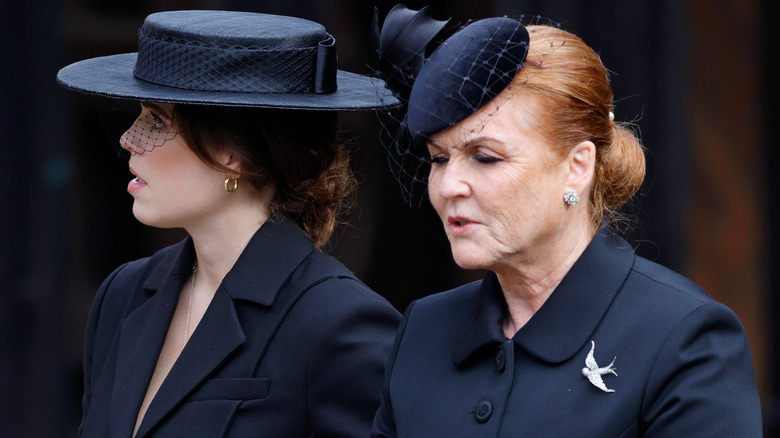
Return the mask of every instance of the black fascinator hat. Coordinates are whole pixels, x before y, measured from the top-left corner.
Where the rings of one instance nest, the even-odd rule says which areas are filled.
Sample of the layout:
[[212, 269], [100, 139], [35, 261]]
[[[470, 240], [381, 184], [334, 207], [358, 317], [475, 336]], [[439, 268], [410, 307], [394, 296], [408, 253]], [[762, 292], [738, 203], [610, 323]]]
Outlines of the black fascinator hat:
[[428, 137], [449, 127], [471, 115], [493, 99], [511, 83], [522, 66], [528, 51], [529, 35], [524, 26], [514, 19], [504, 17], [483, 19], [469, 24], [442, 43], [423, 65], [413, 85], [408, 102], [408, 127], [415, 142], [424, 142]]
[[[442, 131], [475, 113], [509, 87], [524, 64], [528, 52], [529, 34], [522, 22], [508, 17], [489, 18], [467, 23], [437, 45], [436, 36], [448, 32], [442, 29], [447, 22], [439, 22], [431, 18], [427, 7], [419, 11], [412, 11], [399, 4], [389, 12], [380, 31], [376, 15], [374, 21], [374, 43], [378, 58], [378, 75], [386, 81], [404, 106], [398, 113], [383, 112], [378, 113], [383, 126], [382, 143], [388, 149], [391, 168], [410, 202], [416, 183], [424, 184], [423, 169], [427, 161], [425, 145], [432, 135]], [[394, 42], [393, 50], [388, 50], [384, 43], [387, 39]]]
[[335, 39], [320, 24], [299, 18], [246, 12], [190, 10], [162, 12], [149, 15], [140, 30], [138, 52], [89, 59], [72, 64], [60, 70], [56, 78], [63, 87], [79, 92], [121, 99], [207, 105], [257, 107], [310, 110], [351, 110], [374, 109], [397, 105], [397, 101], [382, 80], [338, 70]]

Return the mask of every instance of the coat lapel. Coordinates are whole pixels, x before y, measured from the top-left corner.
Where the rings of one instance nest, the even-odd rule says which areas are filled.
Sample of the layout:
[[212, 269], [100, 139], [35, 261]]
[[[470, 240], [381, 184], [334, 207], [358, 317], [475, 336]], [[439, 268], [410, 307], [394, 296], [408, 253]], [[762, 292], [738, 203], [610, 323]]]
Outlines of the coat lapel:
[[[252, 238], [231, 270], [224, 279], [198, 326], [152, 401], [137, 432], [137, 437], [143, 437], [150, 431], [184, 400], [199, 384], [205, 380], [239, 347], [245, 344], [246, 337], [237, 313], [234, 300], [248, 300], [263, 306], [276, 306], [277, 295], [299, 264], [315, 249], [310, 240], [292, 223], [283, 218], [265, 223]], [[174, 311], [172, 307], [167, 313], [152, 315], [152, 311], [135, 319], [139, 325], [154, 324], [154, 328], [148, 328], [156, 335], [147, 337], [156, 341], [153, 348], [139, 340], [134, 347], [139, 350], [154, 350], [153, 357], [143, 359], [150, 363], [141, 370], [135, 369], [144, 376], [124, 379], [133, 380], [139, 388], [135, 389], [125, 407], [131, 411], [130, 429], [124, 436], [130, 435]], [[164, 286], [158, 293], [166, 297], [173, 296], [172, 305], [175, 309], [179, 289], [191, 269], [194, 253], [191, 242], [185, 246], [190, 252], [182, 251]], [[275, 321], [267, 321], [265, 331], [252, 333], [253, 338], [271, 337]], [[153, 288], [154, 283], [161, 280], [150, 277], [147, 286]], [[155, 321], [146, 321], [145, 317], [154, 317]], [[134, 327], [132, 332], [138, 332], [140, 328]], [[128, 418], [123, 418], [123, 426]]]
[[157, 424], [220, 365], [234, 350], [244, 343], [246, 339], [234, 307], [233, 301], [222, 287], [216, 293], [206, 313], [152, 401], [137, 434], [138, 437], [142, 437]]
[[151, 296], [145, 301], [126, 318], [122, 325], [118, 346], [117, 363], [110, 410], [110, 421], [112, 425], [112, 435], [116, 437], [128, 437], [132, 435], [138, 413], [152, 375], [178, 300], [179, 290], [189, 272], [186, 267], [186, 259], [192, 260], [192, 256], [184, 248], [192, 248], [188, 239], [161, 259], [154, 270], [150, 275], [149, 279], [161, 279], [159, 287], [156, 281], [146, 281], [143, 293]]

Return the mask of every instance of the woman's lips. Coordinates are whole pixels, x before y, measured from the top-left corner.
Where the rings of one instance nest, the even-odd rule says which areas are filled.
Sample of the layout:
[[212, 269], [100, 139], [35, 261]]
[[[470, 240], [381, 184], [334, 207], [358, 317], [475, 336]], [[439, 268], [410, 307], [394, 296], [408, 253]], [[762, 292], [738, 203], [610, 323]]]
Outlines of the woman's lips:
[[455, 235], [461, 235], [468, 232], [475, 227], [478, 223], [468, 218], [457, 216], [451, 216], [447, 218], [447, 219], [451, 232]]
[[134, 169], [130, 168], [130, 173], [137, 177], [129, 182], [127, 190], [128, 192], [132, 193], [141, 189], [146, 186], [146, 182], [137, 175]]
[[137, 178], [135, 178], [129, 182], [127, 190], [128, 192], [132, 193], [136, 191], [140, 190], [146, 186], [146, 183], [142, 180], [141, 179], [136, 177]]

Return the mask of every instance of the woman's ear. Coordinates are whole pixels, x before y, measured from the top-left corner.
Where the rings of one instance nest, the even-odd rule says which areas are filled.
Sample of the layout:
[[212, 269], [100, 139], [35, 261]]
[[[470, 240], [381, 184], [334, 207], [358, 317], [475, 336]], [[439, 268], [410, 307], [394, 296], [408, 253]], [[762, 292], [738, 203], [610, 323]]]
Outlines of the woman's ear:
[[230, 175], [233, 177], [238, 177], [241, 172], [241, 161], [235, 153], [231, 151], [227, 151], [219, 155], [218, 161], [222, 166], [235, 172], [235, 175]]
[[576, 145], [570, 152], [568, 156], [568, 168], [567, 187], [575, 190], [579, 193], [586, 193], [593, 179], [596, 159], [596, 149], [594, 144], [590, 141], [583, 141]]

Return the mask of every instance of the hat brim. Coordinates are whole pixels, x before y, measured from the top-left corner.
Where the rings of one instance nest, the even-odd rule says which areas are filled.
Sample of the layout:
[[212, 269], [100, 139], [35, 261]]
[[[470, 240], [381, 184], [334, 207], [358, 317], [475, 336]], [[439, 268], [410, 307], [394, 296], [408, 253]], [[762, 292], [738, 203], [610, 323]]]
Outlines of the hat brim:
[[134, 100], [207, 105], [260, 107], [286, 109], [311, 110], [333, 110], [352, 111], [374, 109], [397, 106], [399, 102], [379, 79], [339, 70], [337, 76], [338, 91], [326, 94], [307, 93], [303, 94], [218, 92], [182, 89], [159, 85], [138, 79], [132, 74], [138, 53], [127, 53], [88, 59], [64, 67], [57, 73], [57, 81], [66, 88], [79, 92], [113, 98]]

